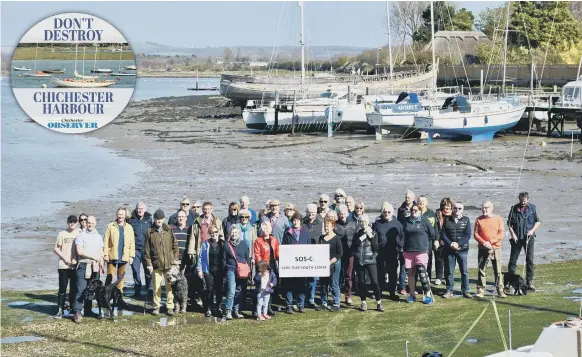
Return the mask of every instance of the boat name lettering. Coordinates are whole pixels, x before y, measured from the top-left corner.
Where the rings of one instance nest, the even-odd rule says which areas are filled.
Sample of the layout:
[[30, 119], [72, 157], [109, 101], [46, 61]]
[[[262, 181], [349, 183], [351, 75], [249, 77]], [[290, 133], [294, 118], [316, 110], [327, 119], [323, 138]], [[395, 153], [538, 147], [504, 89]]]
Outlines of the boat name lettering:
[[417, 111], [421, 111], [421, 106], [418, 104], [397, 104], [392, 107], [394, 112], [402, 112]]
[[73, 18], [58, 18], [54, 18], [54, 28], [51, 30], [44, 30], [44, 41], [101, 41], [103, 30], [92, 29], [94, 18], [89, 17]]

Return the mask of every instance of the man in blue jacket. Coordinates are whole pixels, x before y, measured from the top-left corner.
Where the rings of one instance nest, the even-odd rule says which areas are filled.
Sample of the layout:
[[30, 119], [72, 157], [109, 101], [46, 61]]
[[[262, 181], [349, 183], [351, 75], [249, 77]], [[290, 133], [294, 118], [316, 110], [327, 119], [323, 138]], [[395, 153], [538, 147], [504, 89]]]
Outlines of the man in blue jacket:
[[460, 201], [453, 204], [453, 212], [451, 216], [446, 217], [443, 228], [440, 232], [440, 236], [444, 243], [443, 255], [444, 260], [447, 292], [442, 297], [449, 298], [453, 297], [454, 281], [454, 271], [456, 263], [458, 263], [462, 278], [462, 282], [461, 289], [465, 298], [473, 298], [469, 291], [469, 279], [467, 261], [470, 240], [472, 235], [471, 223], [468, 217], [463, 215], [464, 206]]
[[535, 233], [541, 223], [536, 210], [536, 206], [528, 202], [529, 198], [528, 192], [521, 192], [519, 195], [519, 203], [513, 206], [509, 214], [507, 222], [511, 236], [510, 240], [511, 250], [508, 268], [509, 273], [515, 274], [516, 266], [518, 260], [522, 249], [525, 249], [526, 259], [526, 282], [528, 290], [536, 291], [533, 284], [534, 272], [534, 243]]
[[[136, 206], [135, 210], [133, 211], [129, 220], [129, 223], [133, 228], [135, 239], [135, 256], [131, 265], [134, 281], [134, 293], [137, 298], [141, 295], [141, 289], [142, 285], [140, 267], [143, 267], [145, 278], [146, 289], [150, 288], [151, 274], [147, 268], [144, 255], [145, 235], [148, 229], [151, 228], [153, 220], [151, 214], [147, 212], [147, 208], [144, 202], [139, 202]], [[146, 290], [146, 297], [149, 292]]]

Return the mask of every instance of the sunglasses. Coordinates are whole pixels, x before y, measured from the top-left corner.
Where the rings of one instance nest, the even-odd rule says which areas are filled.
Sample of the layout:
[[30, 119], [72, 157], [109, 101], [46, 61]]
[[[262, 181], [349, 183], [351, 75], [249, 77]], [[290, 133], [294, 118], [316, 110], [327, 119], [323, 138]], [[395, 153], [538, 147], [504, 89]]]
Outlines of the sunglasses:
[[321, 200], [318, 202], [323, 203], [328, 203], [328, 201]]
[[180, 205], [184, 206], [188, 206], [191, 204], [187, 203], [183, 203]]
[[241, 216], [241, 219], [250, 219], [250, 216]]
[[452, 209], [457, 210], [463, 210], [463, 207], [455, 207]]
[[394, 213], [391, 211], [385, 211], [382, 213], [389, 214]]
[[277, 207], [281, 205], [276, 204], [278, 205], [269, 205], [269, 207]]
[[87, 218], [83, 218], [78, 221], [87, 221]]

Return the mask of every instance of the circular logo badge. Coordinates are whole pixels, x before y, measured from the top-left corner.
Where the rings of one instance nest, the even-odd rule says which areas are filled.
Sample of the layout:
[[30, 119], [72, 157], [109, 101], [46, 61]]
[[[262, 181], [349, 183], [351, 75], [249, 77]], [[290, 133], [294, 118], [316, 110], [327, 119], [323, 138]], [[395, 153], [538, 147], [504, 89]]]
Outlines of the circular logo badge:
[[11, 68], [11, 82], [14, 94], [22, 109], [35, 121], [45, 127], [62, 133], [84, 133], [100, 128], [115, 119], [127, 105], [133, 93], [136, 81], [136, 66], [134, 54], [123, 35], [109, 23], [95, 16], [81, 13], [63, 13], [42, 20], [29, 30], [20, 41], [14, 53]]

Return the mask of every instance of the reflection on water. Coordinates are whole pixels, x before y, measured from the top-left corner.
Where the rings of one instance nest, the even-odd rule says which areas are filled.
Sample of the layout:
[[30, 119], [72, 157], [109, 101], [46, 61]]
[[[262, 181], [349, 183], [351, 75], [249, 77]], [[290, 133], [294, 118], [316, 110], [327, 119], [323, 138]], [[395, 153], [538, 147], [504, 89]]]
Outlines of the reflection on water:
[[41, 337], [35, 336], [16, 336], [14, 337], [6, 337], [0, 338], [0, 344], [8, 344], [25, 342], [29, 342], [45, 340], [46, 339]]

